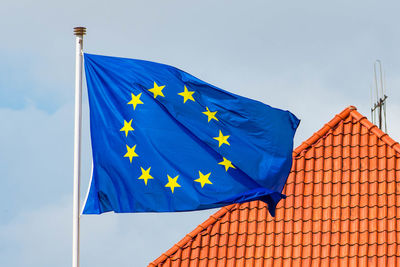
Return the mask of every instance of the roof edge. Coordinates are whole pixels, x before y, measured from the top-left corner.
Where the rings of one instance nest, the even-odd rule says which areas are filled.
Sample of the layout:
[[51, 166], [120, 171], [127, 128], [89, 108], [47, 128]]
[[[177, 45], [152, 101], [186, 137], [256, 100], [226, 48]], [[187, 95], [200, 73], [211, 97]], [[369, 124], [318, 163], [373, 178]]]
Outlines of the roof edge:
[[321, 129], [316, 132], [309, 138], [296, 148], [293, 152], [293, 157], [297, 156], [298, 155], [303, 151], [314, 144], [314, 143], [322, 137], [330, 130], [336, 126], [339, 122], [345, 119], [350, 115], [352, 111], [356, 111], [358, 109], [354, 106], [349, 106], [341, 112], [335, 116], [332, 120], [325, 124]]
[[232, 205], [225, 206], [212, 215], [205, 221], [201, 224], [196, 227], [193, 231], [188, 234], [182, 239], [172, 247], [148, 265], [149, 266], [156, 266], [164, 261], [185, 245], [192, 239], [202, 231], [212, 224], [216, 222], [220, 218], [237, 206], [240, 204], [230, 204]]
[[356, 110], [358, 109], [354, 106], [349, 106], [343, 110], [343, 111], [336, 115], [333, 119], [323, 126], [320, 130], [316, 132], [293, 151], [293, 157], [297, 156], [303, 151], [311, 146], [326, 134], [330, 130], [343, 120], [345, 120], [349, 116], [351, 116], [359, 122], [375, 135], [398, 153], [400, 154], [400, 144], [392, 139], [387, 133], [385, 133], [377, 126], [368, 120], [368, 119]]
[[379, 139], [385, 143], [390, 147], [400, 154], [400, 144], [392, 139], [388, 134], [384, 132], [376, 125], [369, 121], [366, 117], [361, 114], [356, 110], [354, 110], [350, 113], [352, 117], [358, 121], [364, 126], [371, 132], [376, 135]]

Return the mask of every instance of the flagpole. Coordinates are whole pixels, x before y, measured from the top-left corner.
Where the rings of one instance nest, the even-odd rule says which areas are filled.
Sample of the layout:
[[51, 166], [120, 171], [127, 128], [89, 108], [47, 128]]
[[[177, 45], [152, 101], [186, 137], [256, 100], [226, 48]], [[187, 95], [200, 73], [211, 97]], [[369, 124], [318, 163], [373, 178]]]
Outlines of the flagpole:
[[82, 109], [82, 73], [83, 51], [83, 36], [86, 32], [86, 27], [74, 27], [74, 34], [76, 37], [76, 50], [75, 81], [75, 104], [74, 127], [74, 169], [73, 192], [73, 235], [72, 258], [72, 267], [79, 267], [79, 255], [80, 223], [79, 219], [80, 213], [80, 172], [81, 162], [80, 158], [81, 154], [81, 131]]

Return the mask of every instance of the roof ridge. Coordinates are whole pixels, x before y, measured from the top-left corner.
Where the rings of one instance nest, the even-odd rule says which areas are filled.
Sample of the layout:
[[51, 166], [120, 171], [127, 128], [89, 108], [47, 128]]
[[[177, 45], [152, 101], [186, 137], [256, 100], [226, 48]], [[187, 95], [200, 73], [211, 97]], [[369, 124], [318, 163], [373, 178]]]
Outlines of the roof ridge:
[[188, 234], [171, 248], [156, 259], [147, 266], [156, 266], [160, 263], [164, 261], [169, 257], [174, 254], [177, 250], [181, 248], [185, 245], [197, 235], [202, 231], [212, 224], [216, 222], [216, 221], [234, 208], [239, 206], [238, 202], [237, 204], [233, 204], [226, 206], [222, 207], [222, 208], [212, 215], [205, 221], [196, 227], [193, 231]]
[[314, 144], [315, 142], [324, 136], [327, 132], [333, 128], [340, 122], [346, 119], [352, 112], [357, 110], [358, 109], [354, 106], [350, 106], [346, 108], [327, 123], [319, 130], [316, 132], [309, 138], [296, 148], [293, 152], [293, 157], [297, 156], [298, 155], [303, 151]]
[[392, 139], [388, 134], [384, 132], [376, 125], [369, 121], [366, 117], [361, 114], [355, 109], [350, 112], [350, 115], [368, 129], [369, 132], [371, 132], [376, 135], [379, 139], [385, 143], [390, 147], [400, 154], [400, 144]]
[[342, 111], [338, 114], [330, 121], [326, 124], [319, 130], [316, 132], [293, 151], [293, 157], [297, 156], [303, 151], [314, 144], [318, 140], [324, 136], [327, 132], [333, 128], [339, 123], [344, 120], [349, 116], [351, 116], [359, 122], [364, 126], [371, 132], [374, 134], [381, 140], [393, 149], [398, 153], [400, 153], [400, 144], [392, 139], [388, 134], [384, 132], [377, 126], [368, 120], [368, 119], [356, 110], [358, 109], [354, 106], [349, 106]]

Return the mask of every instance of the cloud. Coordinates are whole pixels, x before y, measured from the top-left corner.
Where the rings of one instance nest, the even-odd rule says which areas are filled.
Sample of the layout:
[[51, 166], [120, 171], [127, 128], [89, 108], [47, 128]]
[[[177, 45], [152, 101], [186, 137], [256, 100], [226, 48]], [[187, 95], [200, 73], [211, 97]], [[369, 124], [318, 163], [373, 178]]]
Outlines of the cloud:
[[[210, 210], [201, 212], [166, 214], [122, 214], [118, 215], [110, 213], [99, 216], [82, 216], [81, 221], [81, 266], [145, 266], [163, 253], [165, 249], [171, 246], [180, 240], [183, 233], [189, 232], [197, 226], [195, 222], [202, 222], [217, 210]], [[6, 224], [0, 224], [0, 256], [8, 266], [36, 266], [47, 267], [71, 265], [72, 237], [72, 200], [70, 195], [63, 195], [55, 199], [52, 203], [20, 213]]]
[[[389, 133], [396, 141], [400, 140], [400, 127], [397, 122], [397, 116], [400, 112], [400, 81], [396, 76], [400, 70], [398, 50], [399, 44], [397, 2], [357, 1], [340, 1], [330, 4], [313, 1], [285, 4], [262, 1], [203, 1], [196, 3], [185, 1], [66, 1], [5, 1], [0, 10], [0, 28], [5, 39], [0, 44], [0, 175], [1, 179], [0, 196], [2, 215], [0, 219], [0, 256], [7, 266], [70, 266], [71, 244], [71, 219], [73, 135], [74, 38], [71, 27], [82, 25], [89, 27], [84, 45], [87, 52], [152, 60], [173, 65], [221, 88], [262, 101], [273, 106], [290, 110], [302, 120], [295, 140], [297, 146], [348, 105], [356, 105], [361, 113], [368, 116], [370, 112], [370, 87], [372, 83], [374, 59], [383, 60], [387, 80]], [[191, 213], [165, 214], [137, 214], [84, 216], [82, 220], [82, 266], [142, 266], [155, 259], [209, 216], [213, 210]], [[84, 106], [82, 156], [82, 197], [84, 196], [91, 169], [87, 98], [84, 91]]]
[[70, 266], [71, 259], [68, 252], [71, 251], [71, 215], [72, 205], [69, 204], [70, 200], [64, 196], [58, 198], [51, 204], [38, 208], [23, 212], [19, 214], [6, 224], [0, 224], [0, 256], [3, 262], [8, 266]]
[[2, 185], [0, 189], [0, 201], [9, 205], [2, 205], [2, 210], [7, 210], [10, 217], [17, 210], [31, 209], [47, 203], [60, 195], [70, 191], [72, 186], [71, 178], [72, 174], [72, 150], [73, 139], [71, 105], [60, 108], [55, 114], [49, 114], [32, 106], [20, 110], [6, 109], [0, 109], [0, 119], [3, 127], [0, 133], [0, 174], [2, 178]]
[[181, 239], [217, 210], [215, 209], [206, 211], [181, 213], [143, 214], [106, 214], [99, 216], [83, 216], [82, 221], [82, 265], [85, 266], [93, 265], [98, 266], [145, 266], [155, 259]]

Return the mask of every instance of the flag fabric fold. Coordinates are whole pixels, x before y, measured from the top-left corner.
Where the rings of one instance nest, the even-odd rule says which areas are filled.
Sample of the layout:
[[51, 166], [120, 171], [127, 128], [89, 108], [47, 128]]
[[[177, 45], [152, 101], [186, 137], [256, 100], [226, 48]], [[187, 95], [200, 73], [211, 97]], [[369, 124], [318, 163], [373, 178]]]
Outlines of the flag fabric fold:
[[98, 214], [110, 211], [121, 213], [126, 212], [159, 212], [186, 211], [213, 208], [233, 203], [261, 200], [267, 202], [269, 210], [273, 215], [277, 203], [284, 197], [281, 193], [291, 167], [293, 140], [299, 121], [292, 113], [274, 108], [257, 101], [233, 94], [202, 81], [187, 73], [171, 66], [140, 60], [85, 54], [84, 58], [90, 110], [90, 127], [92, 144], [93, 172], [87, 199], [83, 210], [83, 214]]

